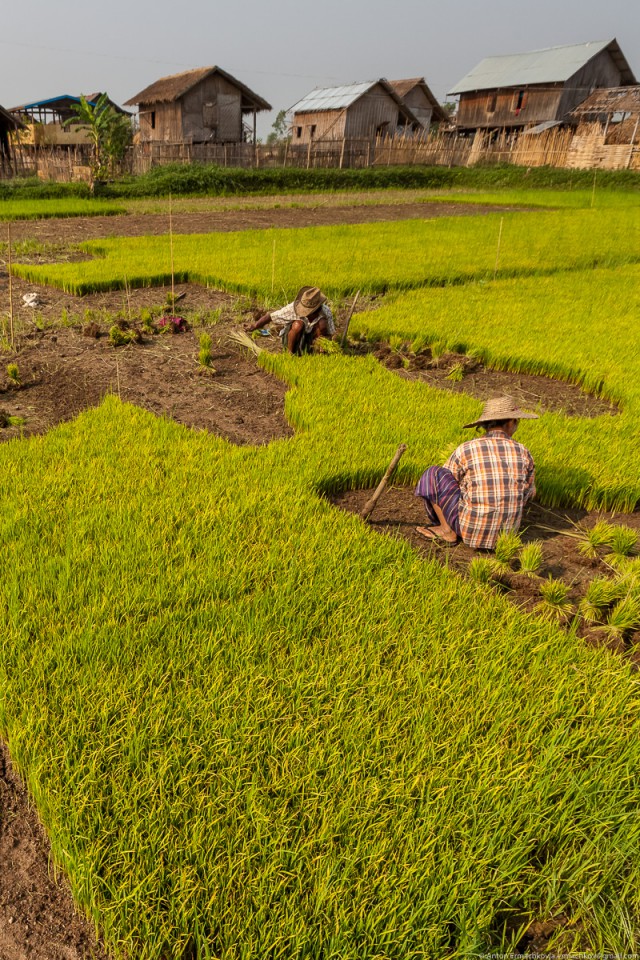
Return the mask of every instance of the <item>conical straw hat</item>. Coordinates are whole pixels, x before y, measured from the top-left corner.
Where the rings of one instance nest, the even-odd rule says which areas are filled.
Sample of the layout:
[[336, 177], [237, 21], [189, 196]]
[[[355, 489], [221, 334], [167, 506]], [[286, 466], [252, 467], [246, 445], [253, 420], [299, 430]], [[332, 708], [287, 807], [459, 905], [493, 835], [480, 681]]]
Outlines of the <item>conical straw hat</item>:
[[501, 396], [503, 397], [493, 398], [486, 402], [479, 418], [472, 422], [464, 425], [464, 429], [480, 425], [487, 422], [513, 419], [517, 420], [526, 419], [538, 419], [538, 415], [525, 412], [519, 409], [512, 398], [507, 396]]

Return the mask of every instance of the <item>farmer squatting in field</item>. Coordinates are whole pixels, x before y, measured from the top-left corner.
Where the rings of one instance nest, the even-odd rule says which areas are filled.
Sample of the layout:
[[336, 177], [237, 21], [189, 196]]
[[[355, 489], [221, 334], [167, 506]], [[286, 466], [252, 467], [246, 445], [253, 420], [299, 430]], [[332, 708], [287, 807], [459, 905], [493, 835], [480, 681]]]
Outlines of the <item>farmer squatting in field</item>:
[[332, 312], [326, 304], [327, 299], [319, 288], [306, 286], [300, 289], [294, 301], [276, 311], [267, 313], [246, 328], [250, 332], [263, 328], [270, 324], [282, 341], [284, 349], [293, 354], [301, 354], [310, 350], [314, 341], [319, 337], [331, 337], [336, 333]]
[[414, 494], [423, 498], [430, 522], [428, 526], [415, 529], [429, 539], [455, 544], [460, 537], [466, 545], [475, 548], [494, 549], [500, 531], [519, 529], [524, 506], [535, 494], [535, 476], [533, 459], [528, 449], [512, 438], [520, 419], [537, 419], [536, 415], [520, 411], [509, 396], [488, 400], [480, 417], [464, 428], [482, 426], [485, 430], [484, 436], [467, 441], [456, 448], [443, 467], [431, 466], [422, 475]]

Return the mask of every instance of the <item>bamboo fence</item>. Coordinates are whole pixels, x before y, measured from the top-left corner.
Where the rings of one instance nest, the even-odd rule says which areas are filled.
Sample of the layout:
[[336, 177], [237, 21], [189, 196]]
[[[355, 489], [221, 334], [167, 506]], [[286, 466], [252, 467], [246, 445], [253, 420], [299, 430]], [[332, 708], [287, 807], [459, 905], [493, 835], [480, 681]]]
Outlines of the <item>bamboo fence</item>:
[[[211, 163], [229, 167], [302, 168], [359, 168], [404, 165], [466, 166], [510, 163], [526, 167], [547, 166], [590, 169], [640, 169], [640, 145], [637, 126], [629, 125], [623, 130], [595, 123], [581, 125], [576, 129], [555, 127], [538, 134], [480, 130], [467, 137], [450, 130], [436, 132], [424, 138], [392, 137], [379, 139], [319, 140], [304, 144], [281, 142], [273, 144], [230, 143], [216, 144], [158, 143], [137, 144], [132, 147], [123, 165], [123, 172], [141, 174], [156, 166], [171, 163]], [[29, 148], [22, 146], [14, 150], [11, 166], [0, 166], [0, 178], [34, 175], [56, 181], [89, 180], [88, 154], [86, 148]]]

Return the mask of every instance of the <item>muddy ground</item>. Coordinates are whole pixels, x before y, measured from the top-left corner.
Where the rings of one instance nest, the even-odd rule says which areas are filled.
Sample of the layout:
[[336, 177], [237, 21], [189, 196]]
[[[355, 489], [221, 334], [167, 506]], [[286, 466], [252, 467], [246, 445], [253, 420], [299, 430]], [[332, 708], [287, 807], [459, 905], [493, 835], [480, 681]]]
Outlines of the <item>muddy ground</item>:
[[[228, 334], [255, 316], [256, 304], [192, 284], [176, 286], [176, 294], [185, 294], [173, 313], [197, 319], [188, 332], [172, 335], [143, 333], [142, 342], [114, 348], [107, 335], [114, 314], [135, 318], [142, 308], [161, 308], [169, 288], [131, 291], [128, 300], [121, 291], [77, 299], [60, 291], [15, 281], [17, 348], [15, 357], [7, 358], [0, 374], [0, 411], [23, 422], [0, 428], [0, 441], [44, 432], [95, 404], [108, 392], [195, 429], [205, 429], [238, 444], [261, 444], [293, 434], [284, 416], [284, 385], [257, 367], [255, 359], [228, 339]], [[51, 873], [48, 843], [22, 785], [11, 768], [6, 749], [0, 744], [0, 960], [102, 960], [106, 956], [94, 936], [92, 925], [76, 914], [67, 886]], [[574, 416], [614, 415], [615, 408], [572, 387], [543, 378], [495, 372], [453, 356], [407, 360], [382, 347], [378, 359], [402, 376], [418, 378], [447, 389], [468, 391], [481, 399], [506, 391], [531, 408], [563, 409]], [[395, 219], [481, 212], [475, 208], [418, 205], [255, 211], [175, 215], [175, 233]], [[577, 511], [546, 511], [535, 505], [527, 512], [525, 538], [544, 540], [545, 573], [571, 579], [576, 591], [595, 571], [577, 553], [569, 533], [576, 522], [594, 523], [597, 518]], [[12, 238], [63, 244], [101, 236], [167, 232], [166, 216], [129, 216], [31, 222], [12, 225]], [[377, 507], [370, 524], [382, 534], [406, 537], [420, 554], [434, 557], [463, 571], [475, 553], [462, 545], [449, 549], [426, 541], [415, 532], [415, 526], [425, 521], [423, 507], [408, 489], [391, 487]], [[529, 609], [535, 603], [530, 585], [515, 576], [499, 588]], [[204, 373], [197, 361], [199, 335], [205, 330], [211, 335], [214, 373]], [[335, 498], [336, 507], [358, 512], [371, 491], [355, 491]], [[543, 952], [547, 940], [541, 924], [534, 924], [523, 948]], [[9, 359], [18, 363], [21, 385], [16, 389], [3, 373]], [[34, 311], [22, 304], [22, 294], [35, 291], [41, 300]], [[0, 261], [0, 303], [6, 303], [7, 271]], [[466, 362], [462, 381], [448, 379], [454, 365]], [[640, 528], [638, 514], [614, 519]], [[277, 350], [275, 340], [260, 340], [261, 345]], [[338, 322], [346, 315], [346, 305], [339, 305]], [[217, 322], [211, 323], [211, 311], [218, 311]], [[65, 310], [67, 323], [59, 324]]]
[[107, 955], [96, 939], [92, 925], [75, 910], [68, 885], [63, 877], [56, 878], [49, 863], [49, 844], [35, 811], [29, 802], [23, 784], [13, 769], [5, 746], [0, 742], [0, 960], [84, 960], [89, 957], [95, 960], [106, 960]]
[[[105, 311], [129, 314], [118, 294], [106, 294], [84, 299], [86, 322], [38, 329], [33, 322], [19, 340], [13, 360], [18, 365], [21, 387], [15, 388], [4, 372], [0, 370], [0, 410], [24, 422], [0, 429], [0, 440], [40, 433], [92, 406], [96, 406], [108, 392], [161, 416], [166, 415], [191, 428], [207, 430], [238, 444], [263, 444], [293, 434], [284, 416], [285, 385], [263, 371], [245, 349], [233, 344], [228, 337], [235, 325], [224, 319], [212, 325], [198, 323], [182, 334], [142, 333], [142, 340], [115, 348], [109, 341], [110, 322], [104, 322]], [[193, 285], [175, 287], [176, 295], [187, 294], [174, 310], [184, 317], [213, 310], [229, 311], [230, 297]], [[135, 318], [142, 307], [156, 308], [164, 302], [169, 288], [131, 291], [131, 313]], [[212, 340], [212, 370], [207, 370], [198, 362], [199, 338], [206, 331]], [[252, 317], [250, 305], [243, 317]], [[61, 302], [75, 299], [62, 295]]]
[[[425, 202], [403, 204], [381, 204], [373, 206], [331, 206], [331, 197], [320, 199], [315, 206], [302, 208], [275, 207], [271, 209], [175, 213], [172, 217], [173, 234], [220, 232], [250, 229], [286, 228], [393, 221], [459, 216], [470, 216], [512, 209], [507, 207], [464, 204]], [[43, 243], [77, 243], [92, 239], [117, 236], [166, 235], [169, 231], [168, 210], [166, 214], [126, 215], [48, 219], [17, 222], [11, 225], [12, 241], [33, 239]], [[6, 230], [2, 230], [0, 238], [6, 241]]]
[[[578, 550], [580, 529], [593, 527], [600, 519], [640, 531], [640, 512], [626, 514], [563, 509], [548, 509], [533, 501], [525, 510], [521, 532], [523, 542], [542, 541], [543, 563], [536, 577], [531, 577], [518, 573], [516, 564], [502, 572], [494, 586], [509, 599], [525, 610], [532, 612], [540, 601], [540, 583], [549, 576], [561, 580], [570, 585], [569, 600], [574, 609], [582, 598], [589, 582], [597, 576], [612, 576], [612, 570], [608, 562], [606, 549], [601, 550], [596, 558], [588, 560]], [[436, 560], [465, 575], [470, 562], [479, 556], [492, 557], [491, 552], [471, 549], [461, 542], [452, 545], [425, 539], [415, 528], [426, 525], [426, 515], [422, 499], [414, 495], [412, 487], [390, 486], [385, 491], [368, 521], [371, 527], [382, 534], [405, 539], [422, 555]], [[581, 627], [579, 632], [587, 642], [608, 648], [630, 659], [636, 666], [640, 666], [640, 630], [622, 638], [611, 639], [597, 629]], [[343, 493], [332, 498], [334, 504], [344, 510], [360, 514], [373, 490], [356, 490]]]

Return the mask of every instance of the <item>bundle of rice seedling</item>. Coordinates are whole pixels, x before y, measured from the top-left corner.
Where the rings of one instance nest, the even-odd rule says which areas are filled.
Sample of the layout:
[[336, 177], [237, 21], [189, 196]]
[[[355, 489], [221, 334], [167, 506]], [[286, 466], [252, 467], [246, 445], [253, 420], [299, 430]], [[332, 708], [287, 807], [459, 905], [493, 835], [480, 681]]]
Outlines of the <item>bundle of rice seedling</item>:
[[542, 600], [535, 608], [537, 612], [549, 617], [563, 619], [568, 618], [573, 612], [573, 605], [569, 599], [569, 589], [568, 585], [561, 581], [550, 576], [547, 580], [540, 585], [540, 593]]
[[534, 541], [522, 547], [519, 557], [519, 572], [532, 577], [537, 575], [541, 568], [543, 560], [543, 553], [541, 541]]
[[247, 335], [244, 331], [238, 330], [233, 330], [228, 335], [227, 339], [233, 343], [242, 346], [256, 356], [258, 356], [263, 352], [263, 348], [259, 347], [252, 338]]
[[615, 580], [604, 577], [596, 577], [589, 583], [584, 597], [579, 606], [579, 613], [586, 620], [593, 622], [601, 620], [607, 608], [625, 594], [625, 585], [619, 580]]

